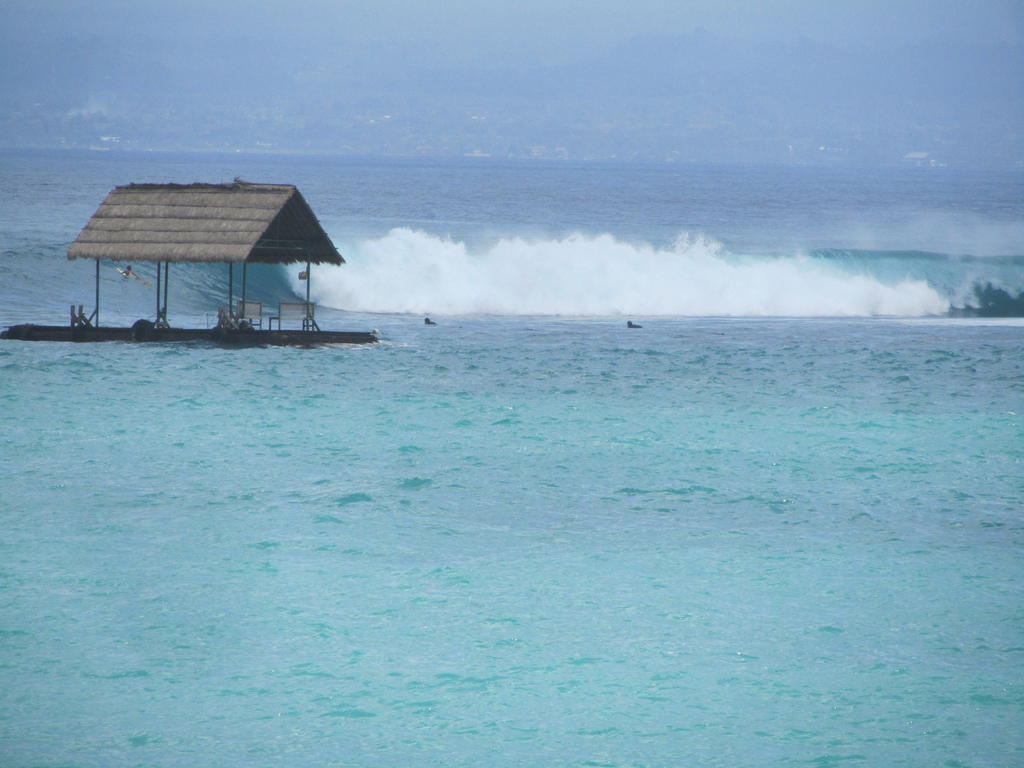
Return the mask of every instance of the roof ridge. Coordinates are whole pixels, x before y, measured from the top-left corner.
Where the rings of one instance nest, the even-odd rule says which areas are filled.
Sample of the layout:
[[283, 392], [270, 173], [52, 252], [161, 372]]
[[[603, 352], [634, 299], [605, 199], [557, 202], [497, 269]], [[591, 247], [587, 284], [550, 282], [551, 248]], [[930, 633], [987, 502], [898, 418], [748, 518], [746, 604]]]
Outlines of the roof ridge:
[[117, 189], [127, 189], [142, 190], [146, 189], [175, 190], [201, 190], [205, 189], [228, 190], [274, 191], [293, 190], [298, 188], [294, 185], [289, 184], [261, 183], [244, 181], [236, 177], [233, 182], [224, 183], [194, 182], [186, 184], [176, 183], [137, 183], [133, 182], [126, 185], [117, 186]]

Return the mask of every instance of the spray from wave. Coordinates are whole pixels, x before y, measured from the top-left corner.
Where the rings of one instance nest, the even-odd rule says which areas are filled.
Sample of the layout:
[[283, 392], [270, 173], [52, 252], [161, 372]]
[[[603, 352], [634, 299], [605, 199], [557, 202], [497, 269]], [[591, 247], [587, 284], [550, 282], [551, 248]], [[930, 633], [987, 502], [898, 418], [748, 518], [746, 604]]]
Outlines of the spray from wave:
[[550, 240], [502, 239], [474, 253], [463, 243], [402, 227], [344, 250], [348, 263], [340, 268], [319, 268], [312, 287], [317, 302], [352, 311], [396, 313], [609, 316], [915, 316], [943, 314], [950, 304], [923, 280], [908, 280], [886, 283], [873, 276], [848, 272], [833, 264], [801, 255], [786, 257], [744, 257], [728, 253], [720, 244], [703, 238], [682, 237], [669, 249], [623, 242], [610, 235], [590, 236], [576, 235]]

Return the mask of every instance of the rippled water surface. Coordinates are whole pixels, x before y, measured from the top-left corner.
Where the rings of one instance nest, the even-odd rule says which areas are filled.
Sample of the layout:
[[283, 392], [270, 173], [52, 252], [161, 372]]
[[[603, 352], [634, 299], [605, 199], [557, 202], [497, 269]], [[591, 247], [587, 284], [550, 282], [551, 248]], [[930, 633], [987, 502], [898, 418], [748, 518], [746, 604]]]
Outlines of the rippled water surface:
[[419, 318], [355, 316], [349, 323], [378, 325], [386, 342], [366, 348], [228, 350], [198, 345], [4, 343], [0, 348], [0, 764], [15, 766], [347, 766], [1012, 765], [1024, 762], [1022, 565], [1024, 326], [945, 320], [662, 319], [633, 332], [617, 319], [453, 318], [425, 328]]

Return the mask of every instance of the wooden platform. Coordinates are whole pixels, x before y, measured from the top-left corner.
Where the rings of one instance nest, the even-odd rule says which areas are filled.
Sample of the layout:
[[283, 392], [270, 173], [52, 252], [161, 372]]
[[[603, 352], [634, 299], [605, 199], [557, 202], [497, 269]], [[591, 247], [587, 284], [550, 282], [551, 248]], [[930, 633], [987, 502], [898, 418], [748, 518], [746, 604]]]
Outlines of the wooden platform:
[[12, 326], [0, 333], [0, 338], [13, 340], [34, 341], [95, 342], [119, 341], [124, 342], [205, 342], [230, 346], [315, 346], [331, 344], [362, 344], [375, 343], [379, 340], [374, 333], [364, 332], [281, 330], [247, 330], [158, 328], [148, 321], [139, 321], [131, 327], [80, 327], [25, 324]]

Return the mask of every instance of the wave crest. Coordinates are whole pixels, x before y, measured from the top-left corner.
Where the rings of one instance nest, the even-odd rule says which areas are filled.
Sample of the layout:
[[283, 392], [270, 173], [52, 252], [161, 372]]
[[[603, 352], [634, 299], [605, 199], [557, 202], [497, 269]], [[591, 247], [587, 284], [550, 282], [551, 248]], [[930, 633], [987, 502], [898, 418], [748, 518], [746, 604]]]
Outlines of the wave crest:
[[851, 273], [834, 264], [800, 254], [784, 257], [755, 257], [732, 255], [720, 244], [706, 238], [682, 236], [669, 249], [625, 242], [608, 235], [589, 236], [577, 234], [558, 239], [530, 240], [516, 237], [502, 239], [474, 254], [465, 243], [401, 227], [380, 238], [369, 239], [347, 248], [345, 267], [319, 269], [312, 287], [317, 300], [326, 305], [353, 311], [394, 313], [609, 316], [914, 316], [943, 314], [950, 304], [923, 280], [909, 280], [887, 283], [871, 275]]

